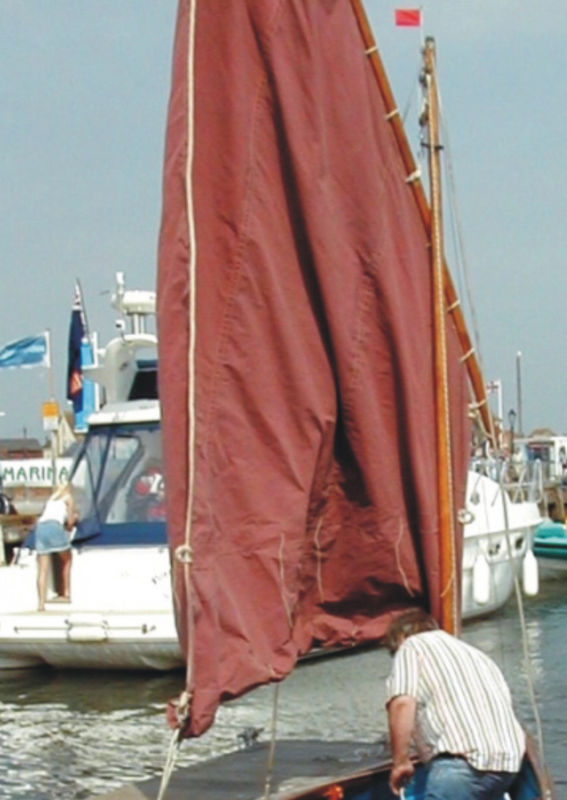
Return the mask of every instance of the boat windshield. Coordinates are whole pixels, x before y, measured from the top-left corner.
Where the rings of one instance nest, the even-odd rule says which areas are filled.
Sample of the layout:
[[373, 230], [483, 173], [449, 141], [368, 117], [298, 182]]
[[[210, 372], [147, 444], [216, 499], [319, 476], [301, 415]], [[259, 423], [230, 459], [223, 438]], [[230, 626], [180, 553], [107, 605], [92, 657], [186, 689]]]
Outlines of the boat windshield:
[[165, 535], [164, 483], [162, 469], [161, 435], [158, 424], [137, 424], [118, 426], [103, 426], [91, 429], [74, 465], [71, 478], [74, 499], [79, 515], [79, 530], [76, 540], [99, 534], [109, 527], [120, 526], [124, 531], [148, 531], [151, 525], [156, 535], [158, 529]]

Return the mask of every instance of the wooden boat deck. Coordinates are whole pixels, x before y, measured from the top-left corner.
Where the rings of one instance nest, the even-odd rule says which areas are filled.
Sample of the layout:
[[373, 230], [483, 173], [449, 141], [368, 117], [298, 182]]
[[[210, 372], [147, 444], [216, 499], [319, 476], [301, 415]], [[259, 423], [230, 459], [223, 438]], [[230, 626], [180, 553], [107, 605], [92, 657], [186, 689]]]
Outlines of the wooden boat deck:
[[[272, 799], [278, 791], [282, 796], [293, 789], [308, 788], [311, 782], [320, 782], [328, 778], [330, 783], [336, 778], [358, 771], [364, 771], [386, 761], [386, 746], [384, 742], [323, 742], [319, 740], [286, 740], [277, 742], [275, 753], [275, 762], [272, 781]], [[269, 743], [259, 743], [252, 746], [226, 755], [177, 770], [172, 776], [166, 794], [167, 800], [185, 800], [190, 797], [205, 800], [254, 800], [264, 797], [266, 767], [269, 756]], [[161, 779], [157, 778], [121, 787], [106, 794], [96, 796], [96, 800], [154, 800], [158, 794]]]

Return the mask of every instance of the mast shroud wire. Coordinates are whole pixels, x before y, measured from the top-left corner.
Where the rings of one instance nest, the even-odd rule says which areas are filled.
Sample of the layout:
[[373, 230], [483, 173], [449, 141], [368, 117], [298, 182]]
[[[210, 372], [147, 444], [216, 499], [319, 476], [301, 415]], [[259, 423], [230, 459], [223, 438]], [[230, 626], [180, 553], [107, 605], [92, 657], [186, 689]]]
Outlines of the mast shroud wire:
[[[376, 44], [362, 4], [361, 0], [350, 0], [361, 34], [365, 50], [372, 67], [377, 84], [387, 111], [393, 111], [396, 107], [392, 91], [380, 56], [374, 48]], [[488, 432], [494, 427], [490, 419], [491, 413], [487, 403], [481, 403], [486, 397], [486, 389], [477, 359], [473, 356], [467, 363], [468, 376], [479, 408], [484, 427]], [[407, 174], [416, 174], [416, 164], [400, 116], [395, 114], [390, 120], [392, 128]], [[415, 180], [410, 183], [424, 229], [430, 235], [431, 230], [431, 215], [429, 206], [421, 180]], [[457, 306], [453, 315], [454, 324], [463, 352], [468, 352], [473, 346], [461, 311]], [[453, 282], [445, 263], [444, 265], [444, 280], [446, 301], [450, 306], [458, 299]]]

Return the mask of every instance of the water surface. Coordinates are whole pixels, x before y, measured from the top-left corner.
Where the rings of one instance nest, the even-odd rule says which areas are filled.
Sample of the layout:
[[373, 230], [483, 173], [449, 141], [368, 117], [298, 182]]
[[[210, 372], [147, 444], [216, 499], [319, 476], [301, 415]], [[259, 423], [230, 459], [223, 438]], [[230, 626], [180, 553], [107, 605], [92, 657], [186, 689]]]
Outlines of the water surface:
[[[165, 703], [182, 688], [182, 672], [163, 674], [64, 672], [46, 670], [0, 672], [0, 798], [35, 800], [78, 800], [160, 774], [171, 735], [165, 723]], [[301, 667], [281, 685], [278, 706], [278, 737], [294, 736], [379, 742], [385, 737], [386, 721], [383, 709], [384, 683], [391, 660], [383, 650], [312, 662]], [[567, 760], [564, 755], [567, 738], [567, 674], [564, 668], [565, 637], [567, 630], [567, 578], [543, 583], [539, 597], [525, 601], [526, 633], [530, 656], [530, 670], [543, 724], [545, 756], [555, 781], [559, 800], [567, 795]], [[510, 682], [519, 716], [532, 733], [537, 734], [522, 653], [522, 633], [515, 603], [511, 601], [503, 612], [488, 619], [467, 624], [463, 638], [490, 654], [501, 666]], [[197, 742], [185, 742], [180, 750], [179, 766], [236, 749], [239, 735], [246, 726], [264, 728], [263, 738], [267, 738], [271, 723], [274, 687], [264, 687], [222, 708], [213, 729]]]

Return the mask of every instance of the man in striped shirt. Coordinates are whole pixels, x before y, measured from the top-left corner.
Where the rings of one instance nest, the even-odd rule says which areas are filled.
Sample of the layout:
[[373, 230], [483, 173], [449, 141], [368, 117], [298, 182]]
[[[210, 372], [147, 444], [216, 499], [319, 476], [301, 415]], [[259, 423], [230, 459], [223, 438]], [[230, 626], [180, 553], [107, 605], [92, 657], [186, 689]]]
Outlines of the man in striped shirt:
[[525, 748], [525, 735], [513, 712], [510, 693], [502, 674], [494, 662], [479, 650], [440, 630], [433, 618], [418, 608], [400, 616], [392, 623], [388, 636], [388, 644], [395, 658], [386, 685], [386, 697], [393, 762], [389, 787], [398, 795], [401, 788], [413, 775], [414, 769], [409, 757], [412, 738], [415, 742], [421, 760], [429, 762], [425, 800], [500, 800], [519, 772]]

